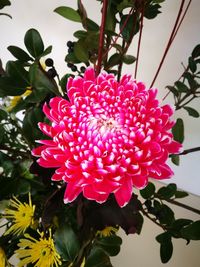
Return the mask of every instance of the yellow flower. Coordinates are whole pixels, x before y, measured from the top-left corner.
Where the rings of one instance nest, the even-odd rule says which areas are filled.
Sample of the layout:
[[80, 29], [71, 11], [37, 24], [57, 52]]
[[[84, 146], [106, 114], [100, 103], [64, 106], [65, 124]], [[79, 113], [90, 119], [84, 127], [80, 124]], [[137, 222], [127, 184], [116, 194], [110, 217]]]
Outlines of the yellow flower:
[[5, 235], [12, 233], [15, 234], [20, 235], [20, 234], [25, 232], [27, 228], [34, 225], [34, 217], [35, 205], [32, 205], [30, 194], [29, 195], [29, 204], [20, 202], [16, 197], [12, 197], [14, 198], [10, 200], [10, 208], [5, 209], [5, 212], [3, 216], [7, 219], [12, 221], [12, 225], [11, 226], [5, 233]]
[[12, 97], [12, 98], [9, 105], [6, 110], [9, 112], [13, 110], [12, 109], [16, 107], [16, 106], [22, 99], [26, 97], [32, 93], [32, 90], [30, 90], [30, 87], [25, 88], [27, 89], [24, 94], [17, 96]]
[[54, 244], [51, 234], [51, 230], [49, 233], [49, 237], [48, 238], [44, 237], [44, 233], [39, 233], [40, 235], [39, 241], [28, 234], [23, 235], [26, 237], [24, 239], [20, 239], [20, 243], [18, 245], [19, 249], [15, 251], [17, 254], [17, 256], [20, 260], [18, 267], [22, 267], [30, 263], [35, 264], [34, 267], [51, 267], [55, 266], [57, 267], [62, 264], [61, 259], [60, 261], [60, 256], [56, 250]]
[[101, 237], [107, 237], [112, 235], [118, 231], [118, 228], [116, 227], [108, 226], [106, 227], [102, 230], [101, 231], [97, 231], [97, 235], [99, 235]]
[[6, 265], [6, 256], [4, 250], [3, 251], [2, 247], [0, 247], [0, 265], [1, 267], [5, 267]]

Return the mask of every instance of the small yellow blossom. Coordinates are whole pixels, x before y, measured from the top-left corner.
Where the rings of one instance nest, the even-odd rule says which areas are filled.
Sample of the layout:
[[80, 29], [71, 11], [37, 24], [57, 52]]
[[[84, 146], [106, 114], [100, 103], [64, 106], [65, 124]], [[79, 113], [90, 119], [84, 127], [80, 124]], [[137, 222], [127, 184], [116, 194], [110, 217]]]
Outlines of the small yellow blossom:
[[108, 226], [106, 227], [102, 230], [101, 231], [97, 231], [97, 235], [99, 235], [101, 237], [107, 237], [112, 235], [118, 231], [118, 228], [116, 227]]
[[10, 208], [5, 209], [5, 213], [4, 213], [3, 217], [9, 220], [11, 220], [12, 224], [10, 228], [5, 232], [5, 235], [12, 233], [18, 235], [19, 235], [25, 232], [28, 227], [33, 226], [34, 226], [34, 219], [35, 205], [32, 205], [31, 198], [30, 194], [29, 193], [29, 204], [20, 202], [16, 197], [12, 197], [14, 198], [10, 200]]
[[39, 240], [36, 239], [32, 237], [28, 234], [24, 234], [25, 238], [21, 239], [19, 243], [18, 244], [19, 249], [14, 252], [17, 253], [17, 256], [20, 260], [18, 267], [22, 267], [26, 265], [31, 263], [34, 264], [34, 267], [51, 267], [55, 266], [57, 267], [62, 264], [61, 259], [60, 261], [60, 256], [56, 250], [55, 245], [54, 247], [54, 242], [51, 235], [51, 230], [49, 233], [49, 237], [44, 237], [44, 232], [40, 233], [39, 232], [40, 236]]
[[6, 256], [4, 250], [3, 251], [2, 247], [0, 247], [0, 267], [5, 267], [6, 265]]

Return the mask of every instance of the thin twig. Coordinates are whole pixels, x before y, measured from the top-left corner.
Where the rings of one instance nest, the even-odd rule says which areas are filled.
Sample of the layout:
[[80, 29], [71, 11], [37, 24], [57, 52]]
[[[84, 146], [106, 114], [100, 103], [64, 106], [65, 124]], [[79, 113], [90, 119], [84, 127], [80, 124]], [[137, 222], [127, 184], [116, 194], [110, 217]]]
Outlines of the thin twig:
[[143, 214], [145, 216], [149, 219], [154, 223], [160, 227], [164, 230], [166, 230], [164, 226], [157, 222], [156, 219], [152, 218], [144, 209], [141, 209], [141, 211]]
[[139, 58], [140, 49], [141, 45], [142, 33], [143, 27], [144, 11], [144, 0], [143, 3], [141, 11], [141, 17], [140, 28], [139, 37], [137, 51], [136, 61], [135, 70], [134, 78], [136, 79], [137, 75], [138, 66]]
[[121, 28], [120, 27], [120, 31], [114, 40], [111, 44], [109, 48], [104, 52], [103, 57], [104, 58], [109, 52], [117, 42], [117, 41], [119, 38], [124, 29], [127, 24], [128, 21], [130, 17], [133, 13], [133, 10], [135, 9], [131, 8], [128, 15], [127, 16]]
[[193, 148], [187, 149], [182, 152], [179, 154], [177, 155], [187, 155], [187, 154], [195, 152], [200, 151], [200, 147], [197, 147]]
[[166, 199], [168, 200], [164, 200], [172, 204], [183, 208], [198, 214], [200, 215], [200, 210], [197, 209], [187, 205], [179, 202], [173, 199]]
[[179, 24], [179, 22], [183, 8], [185, 1], [186, 0], [182, 0], [179, 10], [174, 26], [169, 39], [166, 47], [164, 53], [157, 70], [152, 82], [150, 86], [151, 87], [153, 87], [154, 84], [160, 71], [165, 59], [168, 52], [172, 43], [174, 40], [174, 34], [178, 34], [177, 33], [176, 31]]
[[105, 30], [106, 19], [108, 3], [108, 0], [103, 0], [102, 17], [101, 25], [100, 30], [99, 44], [98, 51], [98, 61], [96, 69], [96, 75], [98, 75], [100, 73], [101, 69], [102, 60], [103, 54], [104, 38]]

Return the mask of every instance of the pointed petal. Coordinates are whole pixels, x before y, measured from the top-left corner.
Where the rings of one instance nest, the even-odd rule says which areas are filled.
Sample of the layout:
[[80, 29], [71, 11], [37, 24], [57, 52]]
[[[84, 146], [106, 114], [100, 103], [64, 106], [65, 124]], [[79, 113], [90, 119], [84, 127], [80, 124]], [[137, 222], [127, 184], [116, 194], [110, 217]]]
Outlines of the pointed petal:
[[132, 194], [132, 180], [130, 179], [125, 180], [124, 182], [118, 191], [114, 193], [115, 195], [116, 200], [118, 204], [121, 207], [125, 207], [123, 206], [127, 205], [131, 198]]

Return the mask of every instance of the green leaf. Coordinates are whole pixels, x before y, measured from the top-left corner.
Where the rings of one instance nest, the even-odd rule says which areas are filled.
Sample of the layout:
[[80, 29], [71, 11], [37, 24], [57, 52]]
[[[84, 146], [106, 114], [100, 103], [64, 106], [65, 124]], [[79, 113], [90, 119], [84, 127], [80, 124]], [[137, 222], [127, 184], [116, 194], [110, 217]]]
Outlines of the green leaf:
[[121, 60], [121, 55], [118, 53], [113, 54], [109, 59], [108, 62], [108, 66], [109, 68], [119, 64]]
[[158, 190], [157, 194], [160, 198], [165, 199], [169, 199], [173, 197], [175, 195], [177, 187], [176, 184], [172, 183], [170, 185], [169, 183], [166, 187], [162, 187]]
[[74, 38], [75, 36], [77, 39], [86, 38], [87, 34], [87, 32], [82, 30], [77, 30], [79, 31], [74, 32], [73, 36], [74, 34]]
[[184, 139], [184, 124], [182, 119], [180, 118], [178, 118], [175, 125], [173, 126], [172, 131], [173, 135], [175, 140], [181, 143], [183, 143]]
[[194, 222], [189, 225], [185, 227], [181, 230], [182, 237], [189, 240], [200, 240], [200, 220], [195, 222]]
[[180, 81], [176, 81], [175, 84], [175, 85], [180, 93], [181, 92], [187, 93], [189, 89], [184, 83]]
[[74, 48], [74, 53], [76, 58], [82, 62], [87, 62], [89, 59], [89, 55], [87, 49], [87, 48], [83, 39], [80, 39], [79, 41], [75, 43]]
[[35, 58], [40, 58], [42, 55], [44, 51], [44, 45], [41, 37], [39, 32], [35, 29], [29, 29], [26, 33], [24, 38], [24, 42], [27, 49], [31, 55]]
[[78, 254], [80, 247], [79, 242], [76, 235], [70, 226], [65, 224], [61, 227], [58, 228], [55, 234], [55, 245], [58, 252], [60, 254], [64, 260], [68, 261], [73, 262], [74, 260]]
[[173, 245], [171, 239], [169, 241], [161, 244], [160, 249], [160, 255], [162, 263], [166, 263], [171, 259], [173, 252]]
[[33, 60], [24, 50], [19, 47], [15, 46], [10, 46], [7, 48], [14, 57], [23, 62], [33, 61]]
[[148, 184], [144, 189], [140, 190], [140, 192], [141, 196], [145, 199], [147, 199], [154, 195], [155, 191], [155, 189], [156, 189], [154, 184], [150, 182]]
[[195, 73], [197, 69], [196, 63], [192, 57], [189, 57], [189, 61], [188, 64], [189, 62], [189, 67], [193, 74], [194, 73]]
[[183, 198], [188, 196], [190, 194], [186, 193], [188, 192], [182, 191], [177, 190], [175, 194], [175, 198]]
[[40, 56], [41, 57], [45, 56], [51, 53], [52, 49], [52, 46], [48, 46]]
[[136, 58], [134, 56], [130, 55], [123, 55], [122, 60], [125, 64], [131, 64], [135, 62], [136, 60]]
[[71, 7], [61, 6], [57, 8], [53, 11], [60, 15], [69, 20], [76, 22], [82, 22], [81, 19], [81, 18], [78, 12], [72, 8]]
[[[133, 27], [135, 18], [134, 19], [135, 14], [131, 16], [130, 16], [126, 24], [126, 27], [123, 28], [122, 35], [124, 40], [128, 42], [130, 39], [133, 31]], [[120, 22], [120, 30], [124, 25], [124, 24], [127, 19], [128, 15], [123, 15]], [[138, 29], [137, 26], [134, 33], [135, 34], [136, 34]]]
[[200, 55], [200, 44], [199, 44], [193, 49], [192, 53], [192, 57], [195, 58], [199, 57]]
[[1, 0], [0, 3], [0, 9], [2, 9], [6, 6], [12, 5], [11, 4], [9, 0]]
[[2, 109], [0, 109], [0, 121], [5, 120], [6, 120], [8, 115], [7, 112]]
[[9, 77], [20, 87], [25, 88], [31, 85], [30, 84], [28, 73], [23, 66], [21, 62], [13, 61], [8, 61], [6, 65], [6, 71]]
[[171, 86], [166, 86], [167, 89], [174, 94], [174, 96], [178, 97], [179, 96], [179, 92], [178, 91], [175, 87]]
[[146, 5], [144, 13], [144, 17], [146, 17], [148, 19], [152, 19], [156, 17], [160, 12], [161, 14], [161, 11], [159, 9], [162, 7], [158, 4], [152, 4], [150, 1], [150, 3]]
[[171, 225], [175, 218], [174, 217], [174, 213], [167, 205], [163, 204], [161, 206], [160, 212], [159, 210], [158, 218], [161, 224], [167, 225]]
[[171, 160], [175, 165], [179, 166], [180, 164], [180, 156], [178, 155], [171, 155]]
[[100, 247], [105, 251], [106, 251], [109, 256], [116, 256], [120, 251], [120, 247], [122, 243], [122, 239], [118, 236], [114, 235], [111, 236], [97, 239], [96, 244]]
[[197, 111], [194, 109], [190, 107], [186, 107], [188, 106], [184, 107], [183, 107], [188, 113], [190, 116], [197, 118], [200, 116], [198, 111]]
[[86, 30], [89, 31], [95, 31], [95, 32], [99, 31], [99, 25], [95, 22], [92, 20], [88, 18], [86, 20]]
[[172, 255], [173, 251], [173, 245], [171, 240], [171, 236], [169, 232], [165, 232], [161, 234], [156, 237], [157, 242], [161, 243], [160, 244], [160, 255], [162, 263], [167, 263], [170, 259]]
[[67, 82], [69, 78], [70, 76], [71, 78], [71, 74], [65, 74], [61, 79], [59, 84], [60, 84], [61, 87], [63, 92], [66, 93], [66, 88]]
[[112, 265], [110, 261], [109, 256], [103, 250], [103, 249], [97, 247], [93, 247], [89, 256], [87, 260], [86, 258], [86, 262], [84, 267], [112, 267]]
[[49, 78], [44, 70], [40, 68], [40, 66], [36, 63], [35, 63], [30, 67], [29, 72], [29, 74], [32, 87], [37, 91], [39, 90], [47, 92], [51, 91], [52, 92], [57, 95], [59, 95], [59, 91], [56, 83], [54, 80]]
[[0, 97], [9, 96], [17, 96], [23, 94], [26, 90], [26, 89], [17, 84], [15, 82], [12, 78], [8, 77], [0, 77]]
[[192, 223], [192, 220], [188, 219], [179, 219], [175, 220], [170, 228], [170, 233], [172, 233], [173, 237], [178, 238], [182, 237], [181, 234], [181, 229], [186, 226]]

